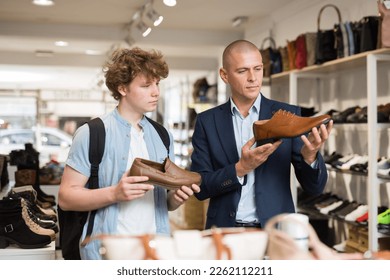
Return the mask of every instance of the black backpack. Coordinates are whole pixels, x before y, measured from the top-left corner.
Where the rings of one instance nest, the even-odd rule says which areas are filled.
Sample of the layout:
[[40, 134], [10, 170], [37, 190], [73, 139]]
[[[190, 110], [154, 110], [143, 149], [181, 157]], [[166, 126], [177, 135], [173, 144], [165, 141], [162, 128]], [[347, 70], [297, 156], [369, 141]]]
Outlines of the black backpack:
[[[89, 221], [86, 235], [86, 239], [91, 236], [93, 227], [96, 210], [88, 212], [78, 211], [64, 211], [58, 205], [58, 216], [60, 232], [59, 236], [60, 246], [62, 251], [62, 255], [65, 260], [80, 260], [79, 243], [83, 228], [89, 216]], [[88, 183], [89, 189], [97, 189], [99, 185], [98, 177], [99, 167], [104, 152], [105, 142], [105, 130], [103, 121], [99, 118], [94, 118], [88, 122], [90, 134], [89, 160], [91, 164], [91, 174]], [[160, 124], [150, 118], [146, 117], [148, 120], [155, 128], [166, 147], [168, 156], [169, 156], [169, 149], [170, 141], [168, 131]]]

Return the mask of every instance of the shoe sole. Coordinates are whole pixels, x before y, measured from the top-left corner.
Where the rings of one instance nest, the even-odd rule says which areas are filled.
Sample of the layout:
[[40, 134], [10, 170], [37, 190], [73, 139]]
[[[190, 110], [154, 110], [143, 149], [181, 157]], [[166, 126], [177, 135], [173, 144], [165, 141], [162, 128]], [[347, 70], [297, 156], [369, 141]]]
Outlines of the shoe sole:
[[10, 245], [12, 244], [16, 244], [18, 246], [23, 249], [35, 249], [42, 248], [48, 245], [53, 241], [51, 240], [47, 242], [36, 244], [30, 244], [32, 245], [27, 244], [23, 244], [11, 238], [3, 236], [1, 240], [0, 241], [0, 249], [2, 249], [6, 248]]

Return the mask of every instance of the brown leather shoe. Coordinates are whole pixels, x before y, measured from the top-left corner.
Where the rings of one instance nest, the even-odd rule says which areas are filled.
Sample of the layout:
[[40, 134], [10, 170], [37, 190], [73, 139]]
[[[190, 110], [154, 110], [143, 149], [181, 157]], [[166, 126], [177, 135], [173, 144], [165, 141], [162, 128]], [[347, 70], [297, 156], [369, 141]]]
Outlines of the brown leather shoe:
[[255, 140], [264, 143], [272, 142], [275, 140], [282, 138], [287, 138], [296, 137], [311, 131], [312, 127], [318, 127], [322, 124], [326, 124], [331, 120], [331, 116], [327, 115], [323, 115], [315, 117], [301, 117], [289, 112], [281, 109], [275, 113], [272, 118], [263, 123], [260, 121], [255, 121], [253, 124], [253, 129]]
[[160, 186], [165, 188], [171, 190], [177, 189], [184, 185], [189, 187], [193, 184], [197, 184], [199, 186], [201, 183], [201, 177], [199, 173], [188, 171], [184, 169], [180, 168], [176, 165], [168, 158], [165, 159], [163, 163], [160, 163], [140, 158], [135, 158], [131, 168], [130, 169], [129, 176], [148, 176], [149, 180], [144, 183], [146, 183]]

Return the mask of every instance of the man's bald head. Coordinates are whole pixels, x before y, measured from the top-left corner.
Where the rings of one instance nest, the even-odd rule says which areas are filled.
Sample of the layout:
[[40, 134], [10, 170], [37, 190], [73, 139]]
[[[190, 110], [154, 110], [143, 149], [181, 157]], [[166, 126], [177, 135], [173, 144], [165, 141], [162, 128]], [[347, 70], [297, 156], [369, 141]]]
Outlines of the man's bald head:
[[222, 59], [223, 67], [224, 68], [226, 69], [229, 65], [229, 58], [231, 57], [232, 53], [238, 52], [242, 53], [246, 52], [259, 51], [259, 49], [252, 43], [246, 40], [236, 40], [228, 45], [225, 49], [223, 53]]

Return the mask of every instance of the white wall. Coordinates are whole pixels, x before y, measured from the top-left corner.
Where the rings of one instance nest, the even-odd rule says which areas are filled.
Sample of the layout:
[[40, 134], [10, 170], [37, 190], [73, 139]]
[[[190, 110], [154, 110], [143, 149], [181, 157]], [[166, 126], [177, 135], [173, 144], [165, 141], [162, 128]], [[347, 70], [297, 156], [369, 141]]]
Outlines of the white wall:
[[[251, 41], [260, 47], [263, 40], [267, 36], [272, 35], [276, 42], [277, 46], [282, 46], [286, 45], [286, 40], [293, 40], [300, 34], [307, 32], [313, 32], [317, 31], [317, 19], [320, 8], [327, 4], [334, 4], [339, 8], [341, 15], [343, 21], [359, 21], [363, 16], [374, 15], [378, 15], [377, 0], [345, 0], [341, 1], [305, 0], [290, 1], [283, 9], [277, 10], [268, 17], [270, 18], [259, 21], [249, 22], [245, 32], [245, 38]], [[328, 29], [332, 28], [334, 23], [338, 22], [337, 12], [331, 8], [326, 8], [322, 14], [320, 24], [320, 29]]]

